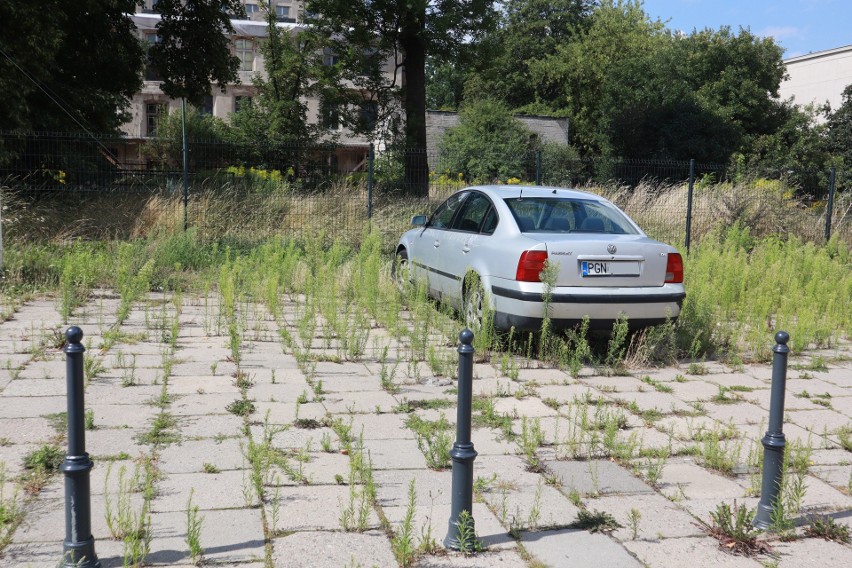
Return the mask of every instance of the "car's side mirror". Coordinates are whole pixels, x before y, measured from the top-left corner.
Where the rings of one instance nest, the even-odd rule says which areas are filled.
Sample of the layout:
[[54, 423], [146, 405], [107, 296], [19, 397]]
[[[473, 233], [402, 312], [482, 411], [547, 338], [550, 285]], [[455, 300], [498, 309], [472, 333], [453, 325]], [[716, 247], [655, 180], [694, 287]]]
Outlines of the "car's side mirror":
[[411, 225], [418, 227], [426, 225], [428, 219], [426, 215], [414, 215], [411, 220]]

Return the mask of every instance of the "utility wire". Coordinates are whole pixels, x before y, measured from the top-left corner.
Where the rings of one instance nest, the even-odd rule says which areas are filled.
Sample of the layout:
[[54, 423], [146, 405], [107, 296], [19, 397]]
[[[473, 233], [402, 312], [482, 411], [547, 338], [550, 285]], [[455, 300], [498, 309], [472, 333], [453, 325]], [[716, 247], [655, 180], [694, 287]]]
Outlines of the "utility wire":
[[112, 158], [116, 158], [111, 150], [104, 145], [97, 137], [73, 115], [69, 109], [60, 102], [58, 95], [54, 97], [49, 90], [40, 83], [26, 71], [8, 54], [0, 46], [0, 53], [7, 59], [26, 77], [54, 103], [64, 112], [85, 132]]

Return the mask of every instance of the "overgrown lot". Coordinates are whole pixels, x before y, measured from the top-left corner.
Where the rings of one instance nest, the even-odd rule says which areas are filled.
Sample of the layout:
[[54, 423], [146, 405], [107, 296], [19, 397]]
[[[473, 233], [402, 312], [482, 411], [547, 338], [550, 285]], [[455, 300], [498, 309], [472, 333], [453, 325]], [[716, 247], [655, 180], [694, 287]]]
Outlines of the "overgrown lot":
[[[390, 277], [389, 245], [376, 233], [364, 235], [360, 246], [321, 237], [300, 241], [273, 238], [259, 242], [233, 240], [203, 241], [193, 230], [126, 242], [75, 242], [64, 244], [24, 244], [6, 248], [1, 313], [8, 318], [19, 304], [35, 293], [53, 294], [62, 320], [73, 324], [75, 311], [95, 288], [111, 288], [121, 295], [123, 305], [130, 306], [134, 300], [151, 290], [206, 294], [214, 289], [226, 305], [241, 302], [262, 302], [275, 314], [283, 297], [295, 300], [305, 342], [318, 332], [327, 339], [328, 358], [354, 358], [370, 347], [364, 344], [365, 330], [379, 325], [393, 334], [411, 337], [412, 358], [438, 365], [430, 359], [430, 336], [437, 335], [452, 343], [461, 325], [446, 308], [427, 300], [423, 290], [412, 289], [400, 294]], [[533, 336], [513, 334], [498, 335], [487, 329], [475, 341], [481, 358], [504, 353], [535, 356], [566, 369], [587, 364], [606, 366], [665, 364], [685, 357], [695, 361], [714, 357], [730, 363], [768, 360], [773, 332], [782, 329], [790, 333], [794, 354], [807, 348], [829, 348], [848, 338], [852, 325], [852, 276], [849, 247], [837, 238], [822, 246], [802, 242], [796, 238], [754, 237], [736, 222], [731, 228], [710, 233], [685, 257], [686, 300], [679, 320], [629, 337], [625, 322], [619, 322], [610, 337], [595, 341], [582, 328], [555, 335], [546, 328]], [[400, 325], [400, 313], [405, 307], [413, 315], [413, 325]]]

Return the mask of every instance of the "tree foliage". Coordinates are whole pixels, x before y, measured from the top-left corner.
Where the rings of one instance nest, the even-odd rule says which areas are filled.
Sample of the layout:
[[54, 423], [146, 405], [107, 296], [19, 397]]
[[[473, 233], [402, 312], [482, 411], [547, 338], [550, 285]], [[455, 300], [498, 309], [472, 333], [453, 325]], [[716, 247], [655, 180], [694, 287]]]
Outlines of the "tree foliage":
[[260, 45], [264, 58], [265, 76], [258, 74], [252, 79], [258, 93], [249, 104], [241, 105], [231, 117], [235, 136], [241, 147], [253, 149], [253, 163], [263, 163], [263, 156], [291, 154], [299, 147], [316, 140], [319, 134], [317, 126], [309, 123], [307, 117], [307, 97], [317, 93], [319, 84], [317, 71], [322, 63], [310, 35], [299, 29], [290, 30], [279, 26], [275, 14], [267, 2], [260, 1], [267, 20], [267, 39]]
[[[441, 60], [453, 57], [466, 42], [476, 41], [490, 28], [495, 14], [492, 8], [493, 0], [307, 0], [305, 7], [308, 24], [336, 61], [327, 67], [327, 79], [337, 87], [327, 93], [342, 96], [343, 107], [354, 111], [354, 97], [371, 99], [377, 105], [379, 117], [394, 111], [393, 101], [401, 99], [404, 112], [404, 144], [406, 148], [426, 148], [425, 112], [426, 108], [426, 60], [428, 55], [434, 55]], [[425, 192], [427, 179], [421, 156], [409, 153], [406, 157], [406, 181], [414, 192]], [[382, 66], [387, 60], [394, 66], [385, 73]]]
[[440, 145], [439, 170], [450, 175], [461, 174], [464, 179], [473, 183], [490, 183], [498, 180], [505, 181], [512, 177], [528, 181], [530, 165], [534, 161], [533, 153], [537, 145], [537, 137], [522, 123], [513, 117], [505, 103], [483, 98], [462, 108], [459, 115], [459, 125], [446, 131]]
[[161, 90], [172, 98], [183, 98], [195, 105], [200, 105], [205, 97], [209, 95], [214, 81], [223, 92], [227, 84], [238, 82], [239, 59], [231, 53], [229, 34], [235, 32], [230, 18], [244, 16], [245, 12], [240, 0], [158, 0], [157, 7], [161, 17], [156, 27], [158, 40], [149, 50], [150, 61], [162, 77]]
[[844, 164], [847, 169], [852, 169], [852, 83], [844, 89], [842, 96], [842, 101], [841, 106], [832, 113], [828, 121], [828, 146], [830, 150], [842, 159]]
[[72, 2], [57, 0], [3, 0], [0, 4], [0, 83], [0, 126], [7, 128], [78, 131], [82, 128], [99, 132], [112, 131], [128, 118], [127, 110], [132, 96], [141, 86], [140, 73], [143, 61], [143, 50], [135, 35], [135, 28], [129, 16], [135, 9], [135, 0], [79, 0]]

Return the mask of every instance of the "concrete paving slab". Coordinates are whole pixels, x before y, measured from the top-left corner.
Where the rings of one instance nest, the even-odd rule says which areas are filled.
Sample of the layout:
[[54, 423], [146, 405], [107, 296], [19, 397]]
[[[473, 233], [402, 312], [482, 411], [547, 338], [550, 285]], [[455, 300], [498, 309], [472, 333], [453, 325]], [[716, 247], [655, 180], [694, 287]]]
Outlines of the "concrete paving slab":
[[455, 552], [440, 556], [424, 556], [416, 560], [413, 566], [417, 568], [492, 568], [496, 567], [503, 568], [525, 568], [529, 565], [514, 550], [499, 550], [497, 551], [487, 551], [470, 556]]
[[[173, 395], [217, 393], [218, 394], [230, 394], [234, 396], [239, 396], [240, 390], [236, 385], [233, 378], [220, 375], [201, 375], [199, 376], [188, 376], [170, 377], [168, 389], [169, 393]], [[251, 388], [257, 388], [257, 385]]]
[[378, 566], [383, 567], [396, 565], [389, 541], [382, 531], [370, 531], [362, 533], [330, 532], [326, 531], [300, 531], [273, 540], [273, 563], [276, 568], [302, 568], [306, 566]]
[[482, 498], [494, 512], [501, 524], [508, 529], [513, 527], [526, 530], [555, 527], [565, 527], [576, 520], [579, 509], [555, 488], [544, 484], [543, 479], [537, 477], [536, 484], [518, 484], [504, 483], [501, 479], [492, 484], [488, 491], [482, 493]]
[[103, 428], [98, 426], [98, 418], [95, 417], [96, 429], [86, 432], [86, 450], [94, 459], [99, 456], [104, 457], [114, 456], [124, 453], [134, 457], [145, 451], [145, 446], [138, 443], [139, 436], [148, 430], [144, 427], [138, 428]]
[[243, 467], [245, 460], [239, 439], [215, 440], [208, 438], [194, 441], [184, 440], [175, 444], [171, 444], [161, 449], [159, 453], [158, 467], [164, 474], [181, 473], [203, 473], [205, 464], [210, 464], [221, 470], [236, 470]]
[[[651, 541], [645, 540], [625, 541], [624, 546], [649, 568], [670, 568], [676, 566], [688, 566], [692, 568], [760, 568], [764, 566], [759, 559], [753, 559], [740, 556], [734, 556], [723, 551], [716, 540], [706, 537], [701, 538], [676, 538]], [[765, 560], [772, 560], [766, 556]]]
[[833, 432], [848, 425], [850, 421], [849, 417], [841, 413], [826, 409], [812, 410], [791, 411], [785, 413], [785, 420], [798, 425], [819, 435], [826, 430]]
[[[239, 563], [263, 560], [265, 553], [264, 533], [259, 509], [232, 509], [228, 510], [198, 510], [201, 523], [199, 542], [204, 551], [203, 558], [205, 562], [218, 566], [222, 563]], [[191, 557], [185, 540], [187, 523], [186, 511], [169, 513], [156, 513], [152, 515], [152, 526], [153, 536], [151, 550], [146, 560], [150, 564], [171, 566], [178, 563], [190, 563]]]
[[324, 398], [323, 403], [327, 411], [336, 414], [348, 413], [389, 412], [393, 410], [399, 404], [398, 400], [383, 390], [375, 390], [373, 391], [353, 391], [342, 393], [330, 393], [323, 395]]
[[512, 396], [521, 389], [521, 385], [518, 383], [505, 378], [484, 379], [474, 380], [472, 386], [472, 392], [473, 396]]
[[43, 443], [54, 437], [57, 433], [49, 421], [41, 417], [35, 418], [18, 418], [0, 419], [0, 436], [7, 439], [10, 444], [32, 444]]
[[364, 440], [415, 439], [415, 434], [405, 426], [406, 414], [389, 414], [385, 413], [380, 415], [372, 414], [358, 414], [342, 417], [347, 425], [351, 422], [351, 428], [353, 435], [357, 437], [363, 434]]
[[97, 424], [106, 428], [120, 428], [145, 429], [149, 421], [153, 420], [160, 411], [159, 409], [151, 405], [129, 404], [112, 404], [90, 403], [86, 405], [93, 413]]
[[642, 389], [647, 389], [648, 385], [636, 378], [631, 376], [614, 376], [610, 377], [602, 376], [595, 376], [591, 377], [580, 377], [579, 382], [585, 385], [592, 387], [601, 392], [612, 393], [638, 392]]
[[[451, 511], [451, 505], [448, 501], [444, 503], [436, 503], [432, 505], [421, 505], [415, 507], [413, 526], [417, 545], [421, 542], [424, 535], [429, 535], [440, 547], [449, 531], [449, 522]], [[516, 540], [511, 537], [484, 503], [474, 502], [472, 513], [475, 527], [475, 533], [487, 551], [494, 551], [516, 548]], [[408, 511], [406, 506], [394, 506], [381, 508], [395, 532], [399, 529]]]
[[242, 436], [243, 421], [242, 418], [232, 414], [224, 414], [212, 414], [181, 417], [179, 421], [181, 436], [188, 439], [219, 438], [237, 436]]
[[564, 529], [552, 531], [526, 532], [521, 534], [521, 543], [528, 552], [546, 566], [555, 568], [571, 566], [581, 566], [589, 568], [608, 568], [617, 566], [621, 568], [641, 568], [641, 564], [620, 545], [610, 537], [600, 534], [592, 534], [581, 530]]
[[251, 473], [245, 470], [228, 470], [213, 474], [204, 473], [170, 474], [157, 482], [157, 494], [152, 503], [152, 511], [159, 513], [166, 512], [185, 511], [187, 501], [190, 491], [194, 490], [193, 503], [201, 509], [238, 509], [248, 506], [243, 492], [244, 483], [250, 487], [249, 477]]
[[[185, 394], [174, 398], [169, 408], [169, 412], [176, 416], [186, 416], [207, 414], [211, 412], [226, 413], [228, 405], [243, 397], [239, 394], [215, 392], [205, 392], [202, 394], [196, 393]], [[248, 398], [254, 400], [253, 394], [249, 389]]]
[[423, 507], [435, 504], [449, 504], [451, 500], [452, 474], [450, 470], [442, 471], [420, 470], [375, 470], [374, 476], [377, 492], [377, 502], [383, 508], [404, 508], [408, 502], [408, 493], [409, 483], [414, 480], [417, 497], [416, 504]]
[[498, 398], [493, 405], [497, 414], [507, 414], [510, 416], [525, 416], [530, 418], [550, 416], [554, 416], [558, 413], [554, 409], [542, 403], [540, 399], [535, 397], [526, 397], [522, 399], [512, 398]]
[[742, 402], [727, 404], [720, 404], [709, 402], [704, 404], [707, 415], [716, 420], [724, 424], [731, 423], [735, 425], [749, 425], [758, 424], [763, 420], [768, 419], [768, 412], [756, 405], [744, 401]]
[[20, 377], [10, 382], [3, 391], [4, 396], [34, 397], [43, 396], [65, 396], [67, 388], [63, 369], [63, 375], [51, 378], [26, 378]]
[[606, 460], [589, 460], [585, 461], [545, 461], [545, 467], [560, 480], [566, 493], [576, 489], [581, 495], [634, 494], [643, 494], [654, 493], [648, 485], [622, 466], [612, 461]]
[[781, 568], [802, 568], [818, 566], [823, 567], [839, 567], [852, 566], [852, 547], [834, 542], [827, 542], [820, 539], [806, 538], [787, 543], [780, 542], [772, 545], [777, 555]]
[[[281, 516], [278, 526], [278, 531], [309, 531], [322, 530], [333, 531], [342, 530], [341, 517], [342, 511], [350, 507], [350, 486], [318, 486], [281, 487], [279, 493]], [[379, 520], [374, 510], [370, 507], [367, 523], [368, 528], [379, 528]], [[356, 495], [354, 505], [355, 515], [357, 519], [360, 500]]]
[[622, 527], [611, 533], [613, 537], [620, 541], [634, 540], [630, 519], [632, 510], [637, 510], [641, 515], [636, 523], [636, 538], [647, 540], [703, 535], [691, 515], [658, 493], [654, 492], [649, 494], [634, 494], [627, 497], [618, 494], [606, 495], [586, 501], [586, 507], [610, 513]]
[[771, 383], [761, 379], [752, 376], [746, 373], [721, 373], [717, 374], [711, 374], [703, 376], [702, 379], [708, 382], [728, 388], [735, 387], [744, 387], [757, 389], [769, 387]]
[[664, 414], [668, 414], [678, 412], [689, 412], [693, 410], [692, 407], [680, 399], [671, 394], [667, 393], [646, 390], [645, 392], [633, 392], [633, 391], [610, 395], [613, 399], [625, 404], [633, 403], [642, 411], [656, 410]]
[[38, 417], [50, 414], [66, 411], [67, 405], [67, 400], [65, 396], [21, 397], [3, 396], [3, 403], [0, 407], [0, 419], [5, 418], [19, 418]]
[[681, 458], [670, 458], [664, 466], [661, 478], [658, 486], [661, 492], [665, 495], [681, 494], [688, 499], [715, 499], [738, 498], [743, 495], [743, 489], [733, 480], [712, 472], [700, 466], [695, 462]]
[[365, 445], [372, 460], [374, 469], [426, 469], [426, 461], [415, 440], [407, 439], [385, 439], [380, 441], [374, 440], [365, 440]]

